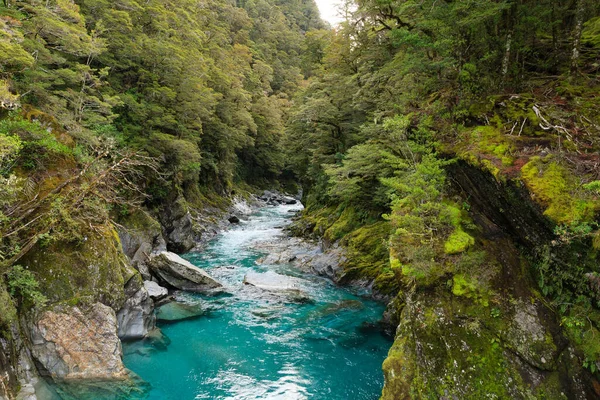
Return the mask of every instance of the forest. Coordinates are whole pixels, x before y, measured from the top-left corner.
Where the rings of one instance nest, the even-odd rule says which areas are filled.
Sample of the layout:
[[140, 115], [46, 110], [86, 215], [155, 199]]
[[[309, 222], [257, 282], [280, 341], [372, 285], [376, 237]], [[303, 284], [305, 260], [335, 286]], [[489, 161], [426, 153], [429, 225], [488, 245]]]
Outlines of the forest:
[[[102, 303], [118, 312], [127, 296], [123, 288], [135, 272], [121, 266], [124, 257], [114, 238], [123, 226], [160, 226], [169, 252], [186, 253], [219, 211], [227, 210], [234, 198], [272, 188], [295, 195], [301, 188], [304, 210], [290, 229], [294, 235], [320, 243], [324, 251], [341, 248], [345, 254], [334, 280], [344, 287], [367, 281], [373, 297], [387, 306], [384, 319], [395, 340], [383, 365], [382, 399], [600, 399], [600, 3], [594, 0], [347, 0], [342, 8], [346, 19], [334, 28], [322, 20], [314, 0], [4, 0], [0, 5], [0, 351], [0, 373], [17, 364], [28, 321], [58, 306]], [[0, 378], [0, 398], [14, 398], [20, 386], [17, 371]], [[78, 267], [91, 258], [101, 260], [97, 280]], [[185, 214], [193, 233], [181, 239]]]

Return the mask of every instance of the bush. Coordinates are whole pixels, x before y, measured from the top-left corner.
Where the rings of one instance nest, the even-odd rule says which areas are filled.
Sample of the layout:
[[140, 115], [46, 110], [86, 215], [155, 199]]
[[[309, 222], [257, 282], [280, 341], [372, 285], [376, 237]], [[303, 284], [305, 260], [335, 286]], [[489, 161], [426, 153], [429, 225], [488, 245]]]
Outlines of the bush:
[[20, 298], [24, 304], [36, 307], [46, 305], [47, 299], [43, 294], [38, 291], [39, 287], [39, 284], [34, 275], [31, 271], [27, 270], [19, 265], [15, 265], [7, 275], [9, 291], [12, 297]]

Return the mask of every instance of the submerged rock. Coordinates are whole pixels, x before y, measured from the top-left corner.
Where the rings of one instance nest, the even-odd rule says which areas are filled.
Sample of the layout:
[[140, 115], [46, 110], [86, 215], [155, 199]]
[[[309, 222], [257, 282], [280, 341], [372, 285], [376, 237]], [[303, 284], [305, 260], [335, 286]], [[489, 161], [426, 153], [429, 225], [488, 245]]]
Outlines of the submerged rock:
[[197, 292], [210, 292], [223, 286], [204, 271], [176, 254], [169, 252], [162, 252], [150, 259], [148, 264], [152, 272], [163, 281], [169, 285], [178, 289]]
[[171, 302], [160, 307], [157, 311], [157, 320], [165, 322], [173, 322], [187, 320], [197, 318], [205, 314], [206, 312], [200, 304], [192, 304], [177, 302]]
[[117, 320], [114, 310], [100, 303], [96, 303], [88, 307], [60, 307], [44, 312], [33, 326], [31, 333], [31, 352], [33, 357], [38, 364], [40, 372], [59, 380], [88, 379], [125, 379], [128, 375], [122, 361], [122, 354], [121, 343], [117, 334]]

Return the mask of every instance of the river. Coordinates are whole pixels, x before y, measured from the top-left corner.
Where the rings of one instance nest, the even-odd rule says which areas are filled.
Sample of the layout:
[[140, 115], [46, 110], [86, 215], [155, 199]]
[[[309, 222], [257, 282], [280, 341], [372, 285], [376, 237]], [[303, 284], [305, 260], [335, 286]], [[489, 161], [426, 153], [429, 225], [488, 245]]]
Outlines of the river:
[[[226, 293], [216, 296], [180, 294], [177, 299], [191, 309], [203, 310], [198, 317], [176, 322], [158, 321], [164, 337], [159, 340], [146, 340], [124, 344], [125, 365], [147, 383], [149, 399], [174, 400], [209, 399], [280, 399], [367, 400], [378, 399], [383, 385], [381, 367], [391, 343], [376, 327], [384, 309], [382, 305], [358, 296], [348, 290], [336, 286], [326, 279], [301, 272], [291, 264], [279, 265], [262, 265], [256, 261], [265, 255], [260, 249], [262, 243], [284, 237], [283, 227], [290, 222], [292, 213], [300, 209], [300, 205], [263, 207], [233, 228], [220, 234], [203, 252], [187, 254], [188, 260], [207, 271], [224, 285]], [[243, 283], [247, 276], [272, 282], [280, 279], [282, 274], [293, 284], [293, 290], [265, 290]]]

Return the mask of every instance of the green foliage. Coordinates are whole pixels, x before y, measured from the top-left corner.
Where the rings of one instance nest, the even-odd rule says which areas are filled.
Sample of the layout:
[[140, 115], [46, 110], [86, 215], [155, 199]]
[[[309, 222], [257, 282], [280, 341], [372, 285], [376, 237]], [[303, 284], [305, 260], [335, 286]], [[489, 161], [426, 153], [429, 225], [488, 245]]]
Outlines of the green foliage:
[[[0, 120], [0, 146], [6, 146], [7, 156], [16, 161], [16, 156], [20, 155], [18, 162], [23, 167], [30, 169], [41, 168], [55, 157], [72, 155], [73, 151], [70, 147], [59, 141], [55, 135], [51, 132], [51, 128], [45, 129], [39, 121], [31, 121], [25, 118], [20, 113], [13, 112], [7, 118]], [[8, 171], [4, 169], [4, 174]]]
[[10, 327], [11, 324], [17, 320], [17, 313], [14, 304], [13, 300], [8, 292], [5, 287], [4, 282], [0, 282], [0, 332], [5, 330]]
[[589, 191], [600, 195], [600, 180], [597, 180], [584, 185], [583, 184], [583, 188]]
[[547, 207], [544, 213], [550, 218], [557, 223], [566, 224], [589, 221], [593, 216], [595, 211], [598, 207], [599, 202], [579, 195], [575, 191], [577, 187], [574, 183], [574, 178], [567, 169], [563, 167], [555, 161], [534, 157], [531, 161], [522, 168], [522, 177], [530, 189], [535, 195], [538, 201], [542, 202]]
[[28, 270], [19, 265], [14, 265], [7, 275], [7, 281], [9, 290], [11, 295], [20, 299], [25, 306], [41, 307], [47, 302], [47, 298], [39, 291], [39, 284], [34, 274]]
[[450, 255], [465, 252], [470, 246], [474, 245], [475, 242], [473, 237], [465, 232], [459, 229], [457, 229], [451, 234], [444, 244], [444, 249], [446, 253]]

